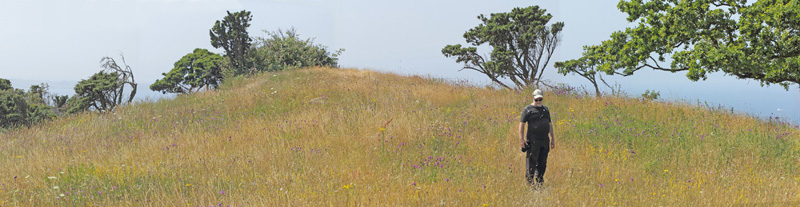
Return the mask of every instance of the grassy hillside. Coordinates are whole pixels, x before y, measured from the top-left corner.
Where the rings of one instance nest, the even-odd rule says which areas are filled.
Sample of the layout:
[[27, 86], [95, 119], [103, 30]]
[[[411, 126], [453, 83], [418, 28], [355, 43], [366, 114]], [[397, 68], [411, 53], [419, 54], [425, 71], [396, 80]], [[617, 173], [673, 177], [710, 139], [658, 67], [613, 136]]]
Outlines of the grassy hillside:
[[251, 78], [232, 80], [220, 90], [120, 108], [113, 113], [80, 115], [58, 119], [26, 129], [13, 130], [0, 136], [0, 205], [21, 206], [166, 206], [229, 206], [515, 206], [519, 205], [618, 206], [679, 206], [749, 204], [796, 205], [800, 202], [800, 130], [788, 124], [764, 121], [723, 111], [713, 111], [685, 104], [654, 102], [623, 98], [597, 99], [555, 89], [545, 91], [545, 103], [553, 112], [557, 147], [550, 153], [545, 190], [532, 191], [525, 184], [523, 154], [519, 151], [517, 129], [520, 112], [532, 99], [529, 91], [517, 92], [479, 88], [462, 83], [357, 70], [315, 68], [263, 74]]

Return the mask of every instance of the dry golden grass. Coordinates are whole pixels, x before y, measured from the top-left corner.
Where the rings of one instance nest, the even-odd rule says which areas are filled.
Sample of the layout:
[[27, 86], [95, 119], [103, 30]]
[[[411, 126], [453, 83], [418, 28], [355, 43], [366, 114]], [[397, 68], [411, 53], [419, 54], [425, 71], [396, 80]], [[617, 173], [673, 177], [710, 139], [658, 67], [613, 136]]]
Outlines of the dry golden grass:
[[800, 132], [795, 126], [773, 121], [768, 122], [719, 110], [711, 110], [680, 103], [653, 102], [617, 97], [595, 99], [556, 89], [546, 91], [546, 103], [553, 113], [557, 141], [548, 163], [545, 189], [533, 190], [524, 183], [524, 154], [519, 151], [516, 132], [521, 109], [531, 101], [530, 91], [519, 92], [478, 88], [465, 83], [348, 69], [314, 68], [263, 74], [229, 81], [221, 90], [178, 97], [174, 99], [122, 107], [112, 113], [101, 114], [91, 113], [61, 118], [26, 129], [12, 130], [0, 136], [0, 205], [17, 206], [417, 206], [660, 206], [798, 205], [800, 201]]

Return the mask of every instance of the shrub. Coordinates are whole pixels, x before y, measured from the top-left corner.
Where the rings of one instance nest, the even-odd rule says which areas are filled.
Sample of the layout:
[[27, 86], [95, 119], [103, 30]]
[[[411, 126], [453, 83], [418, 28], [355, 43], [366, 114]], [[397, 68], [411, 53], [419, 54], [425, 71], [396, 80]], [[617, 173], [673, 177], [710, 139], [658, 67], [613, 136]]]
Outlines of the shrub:
[[650, 100], [654, 100], [659, 98], [660, 94], [660, 93], [654, 90], [655, 91], [646, 90], [641, 96], [645, 99]]
[[269, 37], [256, 37], [256, 42], [251, 48], [247, 56], [251, 66], [250, 73], [261, 71], [274, 71], [297, 68], [316, 66], [338, 67], [338, 56], [345, 50], [341, 49], [334, 52], [329, 51], [327, 47], [313, 43], [313, 39], [309, 38], [304, 40], [300, 38], [295, 29], [291, 29], [285, 31], [279, 30], [275, 32], [264, 31]]

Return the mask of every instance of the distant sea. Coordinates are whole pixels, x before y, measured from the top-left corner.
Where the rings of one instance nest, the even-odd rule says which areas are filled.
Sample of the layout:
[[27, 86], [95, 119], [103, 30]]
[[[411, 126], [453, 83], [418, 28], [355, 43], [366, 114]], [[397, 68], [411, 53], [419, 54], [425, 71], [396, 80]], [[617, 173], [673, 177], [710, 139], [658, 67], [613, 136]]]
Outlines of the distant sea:
[[[8, 79], [12, 82], [12, 87], [20, 89], [28, 90], [31, 85], [38, 85], [42, 83], [47, 83], [49, 86], [49, 92], [54, 95], [69, 95], [70, 97], [75, 94], [74, 89], [75, 85], [79, 82], [78, 80], [74, 81], [54, 81], [32, 80], [26, 80]], [[171, 94], [163, 94], [160, 92], [150, 91], [149, 86], [154, 82], [138, 82], [137, 92], [134, 98], [134, 100], [138, 101], [149, 100], [155, 101], [164, 98], [171, 98], [175, 96]]]
[[[709, 74], [707, 79], [694, 82], [688, 79], [684, 73], [671, 73], [667, 72], [642, 70], [631, 76], [626, 77], [614, 76], [608, 76], [604, 78], [610, 85], [619, 84], [620, 88], [630, 97], [639, 97], [647, 90], [659, 92], [660, 96], [658, 100], [665, 101], [677, 101], [691, 104], [725, 109], [740, 113], [745, 113], [765, 120], [769, 119], [773, 121], [789, 122], [796, 126], [800, 124], [800, 86], [796, 84], [791, 85], [788, 90], [778, 85], [762, 86], [757, 80], [739, 79], [719, 73]], [[578, 76], [557, 77], [550, 75], [558, 82], [565, 82], [571, 85], [588, 85], [588, 81]], [[603, 87], [608, 93], [607, 87]]]

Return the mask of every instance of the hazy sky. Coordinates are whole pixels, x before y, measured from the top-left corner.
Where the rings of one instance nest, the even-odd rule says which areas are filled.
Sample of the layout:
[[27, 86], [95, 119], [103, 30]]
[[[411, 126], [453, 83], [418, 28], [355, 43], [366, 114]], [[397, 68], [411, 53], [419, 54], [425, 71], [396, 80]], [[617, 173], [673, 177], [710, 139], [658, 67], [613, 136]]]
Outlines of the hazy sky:
[[[585, 85], [589, 82], [577, 76], [563, 76], [555, 73], [552, 62], [576, 58], [581, 55], [583, 45], [598, 44], [613, 32], [627, 27], [626, 15], [616, 9], [617, 0], [585, 1], [581, 0], [497, 1], [473, 0], [444, 0], [382, 1], [348, 0], [339, 1], [307, 0], [290, 1], [218, 0], [0, 0], [0, 78], [11, 79], [14, 87], [27, 89], [29, 85], [47, 81], [54, 93], [72, 95], [72, 86], [81, 79], [85, 79], [100, 70], [99, 59], [106, 55], [119, 60], [119, 52], [124, 53], [128, 64], [132, 67], [141, 91], [149, 91], [149, 85], [172, 68], [173, 63], [196, 48], [204, 48], [217, 52], [223, 51], [211, 47], [208, 32], [215, 21], [224, 17], [226, 10], [237, 11], [244, 9], [252, 12], [253, 18], [249, 31], [251, 36], [264, 36], [263, 30], [272, 31], [294, 27], [303, 38], [313, 37], [316, 42], [332, 49], [345, 48], [339, 62], [342, 67], [360, 68], [404, 74], [416, 74], [453, 79], [464, 79], [483, 84], [490, 83], [482, 74], [471, 71], [457, 71], [462, 67], [452, 59], [445, 58], [440, 51], [446, 44], [465, 44], [462, 33], [479, 24], [476, 15], [510, 11], [512, 8], [538, 5], [554, 15], [553, 21], [566, 22], [561, 43], [543, 78], [576, 86]], [[684, 74], [642, 70], [632, 77], [609, 77], [607, 81], [618, 83], [630, 94], [636, 96], [649, 89], [659, 91], [663, 98], [707, 101], [712, 104], [721, 104], [741, 111], [768, 116], [772, 114], [800, 121], [800, 88], [795, 84], [788, 92], [777, 86], [760, 87], [757, 81], [736, 79], [722, 74], [712, 74], [707, 81], [691, 82]], [[156, 93], [139, 92], [144, 96], [157, 97]]]

